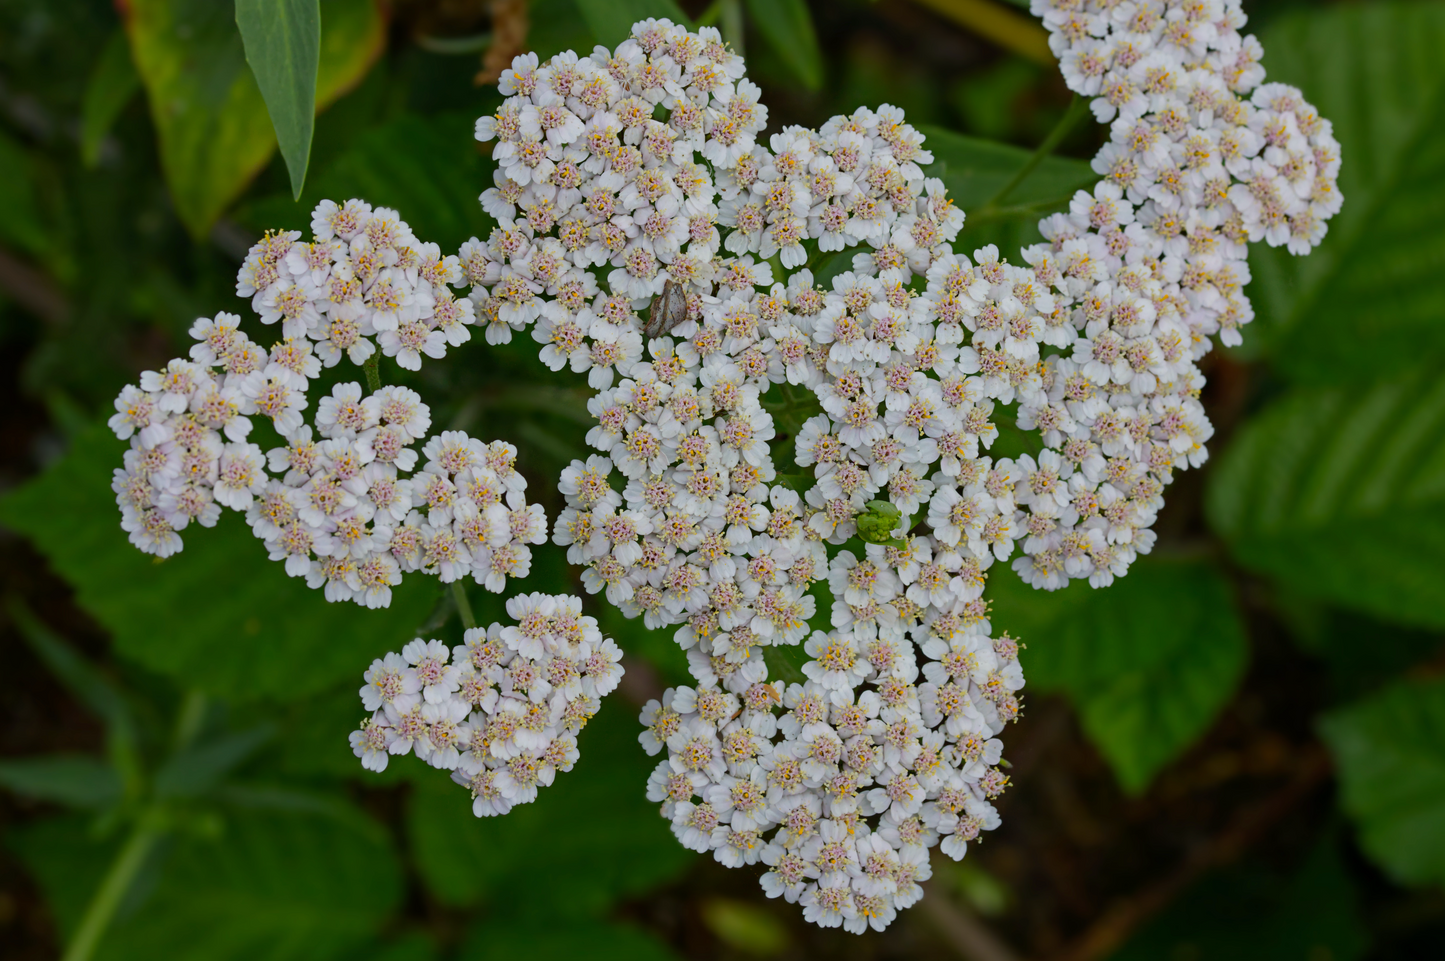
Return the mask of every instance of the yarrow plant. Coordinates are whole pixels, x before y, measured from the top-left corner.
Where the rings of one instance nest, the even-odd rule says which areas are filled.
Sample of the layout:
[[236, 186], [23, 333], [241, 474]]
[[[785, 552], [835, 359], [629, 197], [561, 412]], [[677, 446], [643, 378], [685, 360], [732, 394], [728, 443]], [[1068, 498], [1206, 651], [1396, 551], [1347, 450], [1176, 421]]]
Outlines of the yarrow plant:
[[[231, 367], [232, 333], [210, 344], [218, 320], [198, 322], [196, 358], [127, 389], [113, 425], [133, 443], [116, 485], [132, 541], [159, 554], [179, 549], [178, 529], [245, 500], [274, 557], [339, 598], [386, 603], [370, 585], [418, 568], [450, 581], [469, 573], [495, 591], [524, 567], [546, 519], [523, 502], [510, 448], [446, 433], [426, 444], [423, 474], [403, 480], [430, 419], [414, 394], [342, 384], [317, 410], [318, 448], [301, 422], [308, 363], [374, 362], [375, 343], [405, 367], [461, 341], [474, 321], [493, 345], [529, 330], [547, 368], [587, 374], [594, 454], [561, 472], [566, 507], [551, 530], [587, 589], [652, 628], [674, 627], [695, 683], [668, 690], [643, 708], [641, 746], [661, 759], [645, 789], [682, 844], [732, 866], [763, 864], [762, 887], [824, 926], [880, 930], [921, 896], [932, 847], [956, 859], [1000, 820], [992, 803], [1007, 787], [998, 735], [1021, 711], [1020, 643], [992, 625], [984, 589], [995, 562], [1008, 562], [1029, 584], [1052, 591], [1078, 578], [1104, 588], [1154, 545], [1153, 523], [1174, 472], [1203, 463], [1212, 429], [1200, 403], [1200, 357], [1250, 321], [1246, 248], [1254, 239], [1308, 253], [1338, 208], [1339, 144], [1297, 90], [1267, 83], [1237, 0], [1033, 0], [1070, 84], [1112, 133], [1094, 164], [1102, 182], [1040, 225], [1044, 239], [1011, 264], [996, 247], [954, 250], [965, 216], [923, 168], [934, 159], [899, 109], [887, 105], [762, 137], [768, 112], [718, 31], [643, 20], [616, 50], [518, 57], [499, 83], [506, 102], [475, 125], [497, 165], [481, 203], [499, 226], [449, 259], [414, 243], [401, 223], [356, 201], [317, 209], [315, 242], [271, 234], [254, 251], [237, 290], [288, 339]], [[577, 759], [571, 735], [616, 681], [617, 648], [599, 638], [575, 599], [533, 595], [508, 602], [519, 627], [469, 631], [464, 647], [419, 641], [374, 663], [361, 697], [374, 714], [351, 739], [367, 768], [409, 748], [471, 788], [477, 815], [502, 814]], [[1038, 456], [990, 457], [1001, 416], [1042, 439]], [[239, 421], [265, 412], [289, 443], [262, 460]], [[338, 473], [348, 457], [391, 484], [386, 504]], [[206, 389], [233, 390], [230, 416], [209, 413]], [[344, 490], [329, 512], [315, 497]], [[292, 552], [289, 530], [311, 538]]]

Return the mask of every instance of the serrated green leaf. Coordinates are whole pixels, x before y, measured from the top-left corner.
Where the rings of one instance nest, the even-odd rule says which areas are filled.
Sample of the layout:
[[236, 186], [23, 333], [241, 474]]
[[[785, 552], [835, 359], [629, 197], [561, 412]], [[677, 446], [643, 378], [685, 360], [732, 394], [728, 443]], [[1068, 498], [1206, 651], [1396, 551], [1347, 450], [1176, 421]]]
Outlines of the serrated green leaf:
[[821, 88], [824, 77], [824, 68], [812, 17], [804, 0], [748, 0], [747, 9], [753, 24], [768, 42], [780, 59], [807, 89], [816, 91]]
[[315, 122], [317, 73], [319, 65], [321, 28], [319, 0], [235, 0], [235, 21], [242, 37], [246, 58], [267, 107], [281, 152], [289, 173], [294, 198], [299, 200], [306, 175]]
[[1345, 203], [1321, 246], [1307, 257], [1292, 257], [1285, 249], [1252, 244], [1250, 289], [1259, 318], [1245, 336], [1246, 350], [1263, 354], [1296, 381], [1321, 384], [1388, 376], [1403, 358], [1445, 349], [1445, 325], [1441, 325], [1437, 283], [1445, 268], [1445, 233], [1438, 228], [1445, 213], [1445, 193], [1438, 188], [1445, 175], [1445, 61], [1438, 53], [1445, 44], [1445, 4], [1396, 2], [1337, 5], [1281, 18], [1262, 33], [1269, 80], [1296, 84], [1332, 124], [1342, 147], [1340, 186]]
[[[178, 215], [193, 235], [201, 238], [266, 163], [276, 145], [275, 134], [257, 83], [246, 63], [231, 4], [200, 0], [131, 0], [124, 7], [133, 60], [147, 93], [160, 144], [161, 162]], [[321, 109], [360, 80], [384, 44], [384, 25], [373, 0], [323, 0], [322, 15], [326, 23], [316, 84], [316, 106]]]
[[372, 611], [350, 604], [332, 604], [271, 561], [240, 517], [229, 511], [214, 529], [189, 528], [183, 552], [160, 563], [132, 547], [121, 530], [108, 484], [125, 448], [100, 426], [73, 440], [72, 450], [46, 471], [0, 501], [0, 523], [31, 538], [59, 574], [75, 587], [78, 602], [112, 631], [118, 652], [187, 686], [230, 697], [301, 698], [361, 674], [369, 660], [406, 642], [434, 604], [439, 590], [434, 579], [414, 576], [395, 589], [389, 609]]
[[140, 81], [131, 58], [124, 31], [118, 27], [107, 42], [87, 84], [82, 105], [80, 142], [82, 160], [88, 166], [94, 166], [99, 158], [101, 144], [121, 112], [140, 87]]
[[1445, 627], [1445, 610], [1440, 603], [1440, 572], [1445, 565], [1445, 382], [1428, 368], [1394, 381], [1364, 388], [1302, 389], [1290, 393], [1261, 412], [1238, 433], [1213, 472], [1205, 501], [1209, 518], [1241, 564], [1279, 579], [1300, 593], [1401, 623]]
[[96, 758], [84, 755], [58, 755], [30, 758], [19, 758], [0, 761], [0, 786], [27, 797], [54, 802], [77, 808], [102, 809], [119, 800], [122, 792], [121, 779], [111, 767]]
[[1031, 590], [1009, 569], [996, 568], [990, 578], [987, 596], [993, 601], [993, 623], [998, 631], [1008, 630], [1028, 646], [1021, 656], [1029, 691], [1066, 693], [1078, 711], [1086, 733], [1109, 762], [1122, 786], [1129, 792], [1140, 792], [1160, 769], [1195, 741], [1231, 697], [1246, 664], [1247, 644], [1227, 582], [1211, 564], [1143, 558], [1109, 588], [1093, 589], [1081, 581], [1053, 594]]
[[1342, 792], [1342, 805], [1356, 822], [1362, 847], [1393, 879], [1406, 884], [1445, 883], [1445, 680], [1437, 678], [1427, 682], [1402, 682], [1370, 698], [1324, 717], [1319, 728], [1335, 759]]
[[496, 916], [561, 917], [597, 916], [618, 899], [644, 892], [675, 875], [695, 857], [680, 845], [645, 794], [646, 779], [658, 760], [647, 756], [639, 745], [635, 709], [614, 695], [604, 701], [599, 713], [579, 737], [580, 758], [573, 771], [558, 775], [553, 785], [540, 791], [537, 801], [514, 809], [503, 818], [474, 818], [469, 793], [440, 772], [417, 780], [408, 813], [409, 834], [419, 869], [436, 896], [451, 905], [486, 901]]
[[[228, 816], [223, 833], [214, 838], [176, 837], [152, 889], [123, 907], [97, 954], [101, 961], [193, 961], [297, 961], [346, 957], [373, 938], [401, 896], [400, 866], [381, 832], [352, 811], [346, 818], [250, 812]], [[65, 930], [72, 929], [106, 867], [113, 845], [95, 843], [76, 819], [59, 818], [24, 826], [10, 842], [39, 881]]]
[[650, 18], [666, 18], [676, 24], [687, 25], [690, 21], [674, 0], [577, 0], [577, 8], [598, 43], [613, 49], [629, 37], [634, 23]]
[[575, 961], [581, 957], [591, 961], [676, 961], [677, 956], [654, 936], [630, 925], [580, 919], [567, 919], [541, 926], [533, 919], [518, 919], [500, 915], [476, 924], [457, 957], [459, 961], [512, 961], [522, 957], [532, 961]]

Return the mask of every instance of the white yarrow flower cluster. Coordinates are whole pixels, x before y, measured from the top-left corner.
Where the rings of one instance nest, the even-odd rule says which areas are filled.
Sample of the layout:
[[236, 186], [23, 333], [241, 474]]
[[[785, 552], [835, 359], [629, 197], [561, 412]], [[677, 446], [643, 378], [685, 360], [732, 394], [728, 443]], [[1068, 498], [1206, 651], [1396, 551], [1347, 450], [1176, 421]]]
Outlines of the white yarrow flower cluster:
[[499, 815], [536, 799], [539, 788], [550, 785], [558, 772], [570, 771], [578, 758], [576, 735], [599, 708], [600, 699], [615, 689], [622, 675], [621, 653], [613, 641], [602, 636], [593, 617], [582, 615], [579, 597], [526, 594], [508, 599], [506, 608], [516, 624], [466, 630], [463, 644], [450, 649], [441, 640], [417, 640], [372, 662], [360, 692], [364, 707], [372, 713], [350, 737], [353, 750], [366, 770], [384, 771], [390, 756], [412, 753], [436, 768], [451, 771], [454, 782], [470, 789], [476, 817]]
[[469, 326], [475, 322], [473, 307], [468, 298], [457, 298], [450, 287], [463, 281], [457, 256], [443, 256], [437, 244], [419, 242], [395, 211], [352, 199], [341, 205], [324, 199], [312, 213], [313, 240], [301, 243], [299, 231], [270, 233], [252, 248], [238, 276], [237, 295], [248, 298], [263, 324], [280, 324], [284, 338], [313, 341], [316, 357], [327, 367], [336, 365], [344, 353], [356, 365], [365, 362], [378, 348], [405, 369], [419, 370], [422, 356], [442, 358], [448, 348], [470, 340]]
[[[810, 921], [879, 929], [920, 896], [932, 845], [961, 858], [967, 842], [999, 822], [989, 801], [1004, 789], [997, 732], [1018, 713], [1016, 644], [992, 637], [980, 594], [989, 564], [1010, 554], [1015, 539], [1012, 465], [978, 455], [998, 432], [989, 421], [993, 400], [1012, 400], [1024, 380], [1037, 389], [1038, 329], [1009, 326], [986, 344], [1011, 358], [1002, 376], [983, 377], [959, 315], [942, 326], [924, 284], [952, 292], [971, 265], [950, 253], [964, 217], [919, 166], [933, 159], [896, 107], [835, 118], [817, 132], [792, 127], [761, 145], [754, 138], [764, 119], [752, 89], [713, 31], [691, 34], [664, 21], [644, 21], [615, 53], [518, 59], [504, 83], [514, 96], [478, 126], [479, 138], [497, 138], [498, 185], [482, 198], [503, 225], [462, 254], [475, 300], [501, 338], [531, 326], [548, 366], [590, 373], [595, 455], [564, 470], [559, 487], [568, 500], [553, 537], [584, 570], [584, 585], [652, 627], [676, 626], [698, 686], [671, 691], [643, 713], [649, 751], [669, 753], [648, 786], [683, 843], [733, 866], [767, 860], [766, 890], [803, 903]], [[827, 290], [815, 286], [805, 245], [859, 252]], [[908, 533], [944, 489], [961, 502], [944, 537]], [[802, 646], [803, 682], [769, 682], [764, 648]], [[637, 311], [668, 292], [669, 279], [682, 291], [676, 315], [640, 324]], [[832, 588], [831, 631], [809, 631], [818, 609], [809, 587], [827, 579]], [[788, 468], [775, 463], [773, 397], [783, 402]], [[972, 311], [1006, 290], [968, 276], [964, 292]], [[874, 515], [892, 518], [872, 543], [840, 549]], [[546, 116], [554, 137], [527, 128], [526, 118]], [[577, 92], [595, 90], [609, 98], [588, 103]], [[549, 277], [534, 276], [539, 255]]]
[[1034, 586], [1054, 590], [1079, 577], [1103, 587], [1155, 542], [1152, 526], [1174, 472], [1204, 463], [1213, 428], [1198, 398], [1204, 379], [1195, 363], [1211, 346], [1212, 335], [1233, 346], [1254, 313], [1242, 289], [1248, 283], [1247, 244], [1258, 239], [1303, 255], [1319, 243], [1342, 201], [1337, 182], [1341, 151], [1329, 125], [1295, 88], [1265, 83], [1258, 40], [1239, 33], [1246, 20], [1238, 0], [1033, 0], [1072, 91], [1089, 98], [1097, 119], [1110, 124], [1110, 139], [1093, 162], [1103, 179], [1092, 192], [1078, 192], [1068, 213], [1048, 217], [1040, 226], [1048, 242], [1024, 249], [1031, 284], [1052, 296], [1021, 320], [1044, 328], [1060, 353], [1044, 359], [1042, 389], [1020, 395], [1018, 426], [1041, 431], [1047, 449], [1037, 462], [1022, 463], [1015, 493], [1023, 510], [1017, 521], [1028, 536], [1014, 568]]
[[[932, 847], [956, 859], [1000, 818], [1002, 728], [1020, 714], [1019, 642], [992, 629], [984, 589], [994, 562], [1009, 562], [1034, 587], [1106, 586], [1154, 543], [1153, 524], [1174, 471], [1203, 463], [1212, 428], [1198, 399], [1212, 335], [1231, 345], [1253, 315], [1244, 293], [1250, 240], [1308, 253], [1339, 206], [1339, 144], [1297, 90], [1267, 83], [1237, 0], [1034, 0], [1069, 84], [1112, 130], [1094, 165], [1105, 179], [1040, 226], [1045, 239], [1011, 265], [995, 247], [954, 251], [964, 218], [927, 166], [924, 138], [889, 104], [763, 137], [768, 111], [718, 32], [647, 19], [615, 50], [518, 57], [499, 82], [506, 102], [475, 126], [498, 166], [480, 202], [499, 226], [452, 258], [416, 241], [395, 213], [356, 202], [317, 208], [314, 241], [268, 234], [248, 258], [237, 289], [285, 338], [268, 353], [249, 341], [229, 314], [196, 322], [193, 354], [121, 393], [112, 427], [132, 444], [114, 484], [131, 541], [161, 557], [180, 549], [179, 529], [237, 508], [288, 571], [338, 599], [383, 606], [403, 572], [422, 570], [448, 583], [468, 575], [494, 592], [530, 569], [530, 547], [547, 539], [546, 517], [525, 499], [513, 448], [448, 431], [424, 441], [431, 413], [410, 390], [338, 384], [304, 425], [308, 384], [344, 353], [359, 364], [380, 349], [412, 369], [484, 324], [489, 344], [529, 329], [548, 368], [588, 374], [591, 456], [565, 468], [558, 483], [567, 505], [551, 531], [587, 588], [652, 628], [674, 627], [695, 682], [646, 705], [641, 744], [661, 759], [646, 788], [682, 844], [732, 866], [762, 863], [764, 892], [796, 903], [818, 925], [880, 930], [921, 896]], [[389, 755], [413, 751], [471, 789], [477, 815], [504, 814], [577, 760], [574, 735], [621, 676], [620, 653], [573, 598], [531, 594], [507, 602], [516, 626], [469, 630], [461, 647], [419, 640], [373, 664], [361, 697], [373, 714], [351, 738], [363, 766], [380, 771]], [[1038, 455], [991, 457], [1001, 415], [1042, 438]], [[286, 445], [264, 454], [247, 440], [254, 414], [268, 416]]]
[[[334, 601], [351, 600], [369, 607], [386, 607], [404, 572], [422, 571], [450, 582], [468, 574], [494, 593], [530, 570], [531, 546], [546, 542], [547, 522], [540, 506], [525, 503], [525, 480], [514, 470], [516, 448], [500, 442], [487, 445], [454, 431], [429, 438], [431, 411], [413, 389], [388, 386], [367, 394], [357, 382], [339, 383], [314, 406], [314, 423], [305, 423], [310, 387], [346, 348], [353, 363], [372, 357], [371, 335], [403, 366], [413, 366], [405, 348], [407, 324], [426, 328], [427, 354], [440, 357], [446, 343], [464, 343], [473, 314], [469, 298], [456, 299], [446, 285], [461, 278], [456, 257], [441, 258], [435, 245], [420, 244], [394, 212], [352, 200], [339, 207], [326, 200], [314, 212], [315, 242], [302, 244], [294, 232], [270, 233], [254, 246], [240, 273], [237, 292], [250, 298], [263, 323], [281, 323], [283, 337], [266, 352], [240, 329], [240, 316], [224, 313], [195, 321], [190, 359], [176, 359], [120, 392], [110, 427], [131, 445], [113, 482], [124, 528], [139, 549], [165, 558], [182, 549], [180, 534], [192, 521], [213, 527], [225, 507], [242, 512], [273, 558]], [[282, 443], [264, 452], [252, 439], [252, 419], [267, 417]], [[425, 441], [418, 473], [417, 441]]]
[[[1259, 83], [1236, 3], [1060, 3], [1050, 27], [1094, 51], [1119, 119], [1100, 163], [1107, 180], [1043, 226], [1047, 239], [1012, 266], [992, 247], [954, 253], [963, 215], [920, 167], [933, 159], [897, 108], [864, 109], [812, 131], [791, 127], [759, 144], [766, 114], [718, 35], [645, 20], [616, 51], [518, 58], [502, 83], [509, 100], [477, 125], [478, 140], [495, 140], [496, 184], [482, 199], [502, 225], [462, 251], [473, 299], [496, 341], [530, 327], [548, 367], [589, 373], [595, 455], [565, 470], [559, 487], [568, 500], [553, 537], [584, 570], [584, 586], [652, 627], [675, 626], [696, 682], [646, 707], [642, 743], [651, 753], [668, 752], [648, 785], [682, 843], [731, 865], [765, 862], [764, 890], [800, 902], [812, 922], [879, 929], [919, 896], [932, 845], [955, 857], [999, 820], [990, 802], [1006, 787], [996, 735], [1019, 712], [1017, 642], [993, 635], [983, 591], [991, 564], [1022, 551], [1014, 566], [1034, 585], [1053, 589], [1079, 577], [1103, 587], [1153, 544], [1152, 523], [1174, 469], [1201, 462], [1210, 428], [1197, 399], [1208, 335], [1247, 321], [1245, 242], [1315, 243], [1337, 205], [1337, 144], [1296, 92], [1262, 87], [1251, 105], [1234, 95]], [[1040, 432], [1045, 448], [1037, 457], [990, 459], [996, 407], [1017, 404], [1019, 426]], [[850, 270], [817, 288], [809, 258], [857, 247]], [[766, 648], [775, 672], [801, 643], [802, 680], [770, 681]], [[832, 610], [819, 612], [812, 586], [827, 579]], [[1273, 201], [1291, 218], [1281, 233]], [[809, 630], [822, 612], [832, 629]]]

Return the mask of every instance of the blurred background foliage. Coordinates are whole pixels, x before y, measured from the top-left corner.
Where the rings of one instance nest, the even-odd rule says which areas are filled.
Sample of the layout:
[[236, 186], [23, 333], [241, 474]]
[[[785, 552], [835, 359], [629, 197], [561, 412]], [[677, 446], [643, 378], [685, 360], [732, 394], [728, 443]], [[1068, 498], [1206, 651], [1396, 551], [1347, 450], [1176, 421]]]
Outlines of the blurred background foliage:
[[[1438, 372], [1445, 349], [1445, 3], [1245, 0], [1271, 76], [1303, 87], [1343, 142], [1345, 209], [1311, 258], [1256, 248], [1250, 293], [1260, 314], [1242, 348], [1210, 354], [1205, 401], [1217, 427], [1212, 462], [1170, 489], [1157, 550], [1108, 591], [1029, 592], [1008, 572], [993, 578], [995, 624], [1025, 639], [1028, 713], [1006, 736], [1015, 785], [1002, 801], [1003, 827], [961, 865], [939, 858], [928, 898], [881, 936], [819, 931], [758, 891], [753, 870], [730, 871], [681, 849], [642, 795], [650, 762], [635, 744], [637, 704], [686, 672], [671, 639], [598, 611], [628, 653], [628, 681], [581, 737], [582, 762], [536, 803], [499, 820], [474, 821], [463, 791], [416, 763], [365, 776], [348, 749], [361, 668], [417, 631], [454, 633], [438, 591], [413, 579], [385, 613], [328, 604], [270, 563], [236, 518], [190, 538], [183, 556], [159, 565], [126, 545], [107, 485], [122, 448], [100, 424], [118, 387], [179, 352], [192, 319], [231, 307], [237, 263], [265, 227], [304, 227], [317, 198], [361, 196], [398, 209], [421, 236], [450, 249], [490, 227], [474, 198], [491, 177], [470, 125], [499, 101], [494, 78], [514, 53], [615, 44], [642, 15], [710, 17], [745, 50], [775, 129], [890, 101], [928, 131], [940, 174], [970, 216], [960, 244], [1014, 249], [1093, 175], [1087, 163], [1104, 133], [1090, 121], [1061, 126], [1071, 103], [1035, 23], [1005, 0], [721, 0], [323, 0], [314, 141], [299, 203], [227, 0], [0, 0], [0, 524], [0, 650], [0, 945], [7, 960], [90, 950], [97, 959], [456, 959], [889, 958], [1348, 961], [1437, 957], [1445, 937], [1445, 388]], [[585, 390], [540, 368], [528, 337], [502, 349], [475, 342], [415, 378], [443, 423], [516, 443], [533, 491], [555, 512], [555, 475], [582, 447]], [[577, 575], [544, 549], [526, 589], [559, 590]], [[1001, 199], [1039, 144], [1062, 130], [1053, 154]], [[495, 596], [473, 597], [483, 623], [500, 613]]]

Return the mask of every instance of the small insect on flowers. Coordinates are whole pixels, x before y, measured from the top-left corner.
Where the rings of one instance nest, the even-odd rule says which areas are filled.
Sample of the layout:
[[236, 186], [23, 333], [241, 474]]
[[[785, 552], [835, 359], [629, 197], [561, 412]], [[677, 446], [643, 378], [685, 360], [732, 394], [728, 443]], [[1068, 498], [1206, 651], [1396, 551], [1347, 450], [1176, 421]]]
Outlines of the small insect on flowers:
[[687, 316], [687, 300], [685, 290], [683, 286], [671, 280], [666, 280], [663, 291], [652, 300], [648, 319], [643, 328], [644, 334], [650, 338], [659, 337], [683, 323]]

